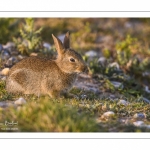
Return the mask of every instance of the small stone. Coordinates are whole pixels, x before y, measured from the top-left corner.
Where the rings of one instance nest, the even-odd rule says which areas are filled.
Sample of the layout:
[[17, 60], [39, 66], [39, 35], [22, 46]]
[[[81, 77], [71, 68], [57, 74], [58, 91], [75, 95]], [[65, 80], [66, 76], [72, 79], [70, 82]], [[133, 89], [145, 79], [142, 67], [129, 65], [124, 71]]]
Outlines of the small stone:
[[143, 96], [143, 100], [148, 103], [150, 104], [150, 100], [144, 97]]
[[144, 72], [142, 73], [143, 77], [145, 76], [149, 76], [150, 74], [150, 72]]
[[126, 106], [130, 103], [125, 100], [119, 100], [118, 105], [122, 105]]
[[132, 123], [134, 124], [134, 125], [138, 127], [143, 126], [144, 126], [144, 122], [142, 121], [137, 121]]
[[15, 47], [15, 44], [12, 42], [8, 42], [7, 44], [3, 46], [5, 49], [9, 49], [10, 48]]
[[2, 61], [3, 60], [8, 60], [6, 59], [10, 58], [10, 54], [9, 51], [5, 50], [3, 50], [1, 56]]
[[101, 57], [98, 59], [98, 63], [102, 66], [104, 66], [102, 67], [106, 66], [107, 62], [107, 59], [105, 57]]
[[133, 117], [133, 118], [138, 119], [145, 119], [146, 117], [147, 116], [143, 113], [136, 113]]
[[51, 45], [50, 44], [45, 42], [43, 45], [46, 49], [50, 50], [51, 49]]
[[146, 128], [150, 129], [150, 125], [145, 125]]
[[15, 107], [16, 106], [13, 102], [9, 101], [3, 101], [1, 102], [0, 103], [0, 107], [4, 108], [9, 107]]
[[131, 22], [127, 22], [123, 25], [127, 28], [132, 28], [133, 26], [133, 24]]
[[5, 67], [11, 67], [13, 64], [11, 59], [8, 59], [6, 63], [5, 62]]
[[97, 52], [96, 52], [92, 50], [87, 52], [84, 54], [88, 57], [96, 57], [97, 56]]
[[105, 112], [102, 116], [107, 118], [112, 117], [116, 114], [112, 111], [107, 111], [109, 112]]
[[3, 49], [3, 47], [0, 43], [0, 53]]
[[87, 97], [87, 95], [83, 94], [81, 95], [81, 99], [86, 99]]
[[16, 57], [12, 57], [8, 59], [5, 65], [5, 66], [10, 67], [14, 64], [18, 62], [17, 58]]
[[35, 53], [31, 53], [30, 56], [37, 56], [39, 54]]
[[8, 73], [10, 69], [8, 68], [4, 68], [0, 73], [2, 75], [6, 75], [4, 76], [8, 75]]
[[24, 57], [21, 55], [19, 55], [17, 56], [18, 60], [22, 60]]
[[114, 62], [110, 64], [109, 63], [109, 67], [118, 69], [119, 71], [120, 69], [120, 67], [118, 63], [116, 62]]
[[0, 102], [0, 107], [4, 108], [8, 107], [7, 103], [5, 102]]
[[115, 81], [110, 81], [113, 85], [114, 87], [118, 88], [120, 88], [118, 87], [123, 88], [123, 84], [119, 82]]
[[25, 99], [21, 97], [22, 98], [20, 98], [14, 102], [16, 105], [21, 105], [26, 104], [26, 100]]
[[6, 81], [6, 76], [3, 76], [1, 79], [1, 80]]
[[145, 86], [145, 91], [148, 93], [150, 93], [149, 87], [147, 86]]

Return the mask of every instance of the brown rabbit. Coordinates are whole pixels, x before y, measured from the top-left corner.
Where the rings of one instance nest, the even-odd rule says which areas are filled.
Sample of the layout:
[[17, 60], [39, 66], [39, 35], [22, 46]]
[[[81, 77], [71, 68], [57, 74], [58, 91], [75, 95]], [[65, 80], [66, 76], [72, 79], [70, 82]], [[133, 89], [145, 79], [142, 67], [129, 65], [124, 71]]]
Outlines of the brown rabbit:
[[12, 67], [10, 70], [6, 80], [6, 88], [8, 92], [13, 93], [34, 94], [38, 96], [41, 94], [47, 94], [51, 96], [52, 97], [59, 97], [61, 93], [64, 93], [68, 91], [72, 86], [76, 78], [78, 73], [85, 72], [89, 71], [87, 66], [83, 60], [80, 54], [70, 48], [69, 32], [67, 32], [65, 36], [63, 44], [62, 43], [59, 39], [52, 34], [52, 35], [58, 55], [56, 60], [52, 60], [44, 58], [42, 58], [34, 56], [26, 58], [21, 61]]

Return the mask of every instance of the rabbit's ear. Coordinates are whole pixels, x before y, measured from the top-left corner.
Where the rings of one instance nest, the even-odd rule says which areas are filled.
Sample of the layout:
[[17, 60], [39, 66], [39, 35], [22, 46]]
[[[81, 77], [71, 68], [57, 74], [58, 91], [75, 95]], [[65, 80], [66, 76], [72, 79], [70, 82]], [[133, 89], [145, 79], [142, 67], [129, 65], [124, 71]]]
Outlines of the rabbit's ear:
[[63, 44], [64, 43], [65, 50], [66, 49], [70, 48], [70, 42], [69, 35], [69, 31], [68, 31], [65, 36], [64, 40]]
[[59, 40], [61, 39], [59, 39], [52, 34], [52, 35], [56, 49], [59, 55], [63, 53], [64, 51], [64, 47], [61, 41]]

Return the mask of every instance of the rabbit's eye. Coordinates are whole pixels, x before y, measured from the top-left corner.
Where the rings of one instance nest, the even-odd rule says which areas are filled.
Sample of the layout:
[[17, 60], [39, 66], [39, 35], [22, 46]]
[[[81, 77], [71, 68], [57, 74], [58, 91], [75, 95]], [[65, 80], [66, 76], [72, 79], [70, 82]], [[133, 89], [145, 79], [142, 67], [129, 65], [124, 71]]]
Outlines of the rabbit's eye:
[[72, 62], [75, 62], [75, 59], [74, 58], [70, 58], [71, 63]]

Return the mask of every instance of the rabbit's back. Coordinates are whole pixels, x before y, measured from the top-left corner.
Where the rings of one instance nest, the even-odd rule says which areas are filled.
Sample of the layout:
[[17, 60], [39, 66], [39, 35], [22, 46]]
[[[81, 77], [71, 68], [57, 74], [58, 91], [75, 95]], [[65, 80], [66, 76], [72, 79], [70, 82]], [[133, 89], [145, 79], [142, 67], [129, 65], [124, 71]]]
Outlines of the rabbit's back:
[[40, 72], [44, 69], [47, 64], [48, 60], [49, 61], [51, 62], [52, 61], [45, 58], [42, 58], [34, 56], [31, 57], [28, 57], [24, 59], [12, 67], [9, 73], [9, 75], [13, 72], [17, 70], [18, 69], [27, 69], [31, 70], [35, 72]]

